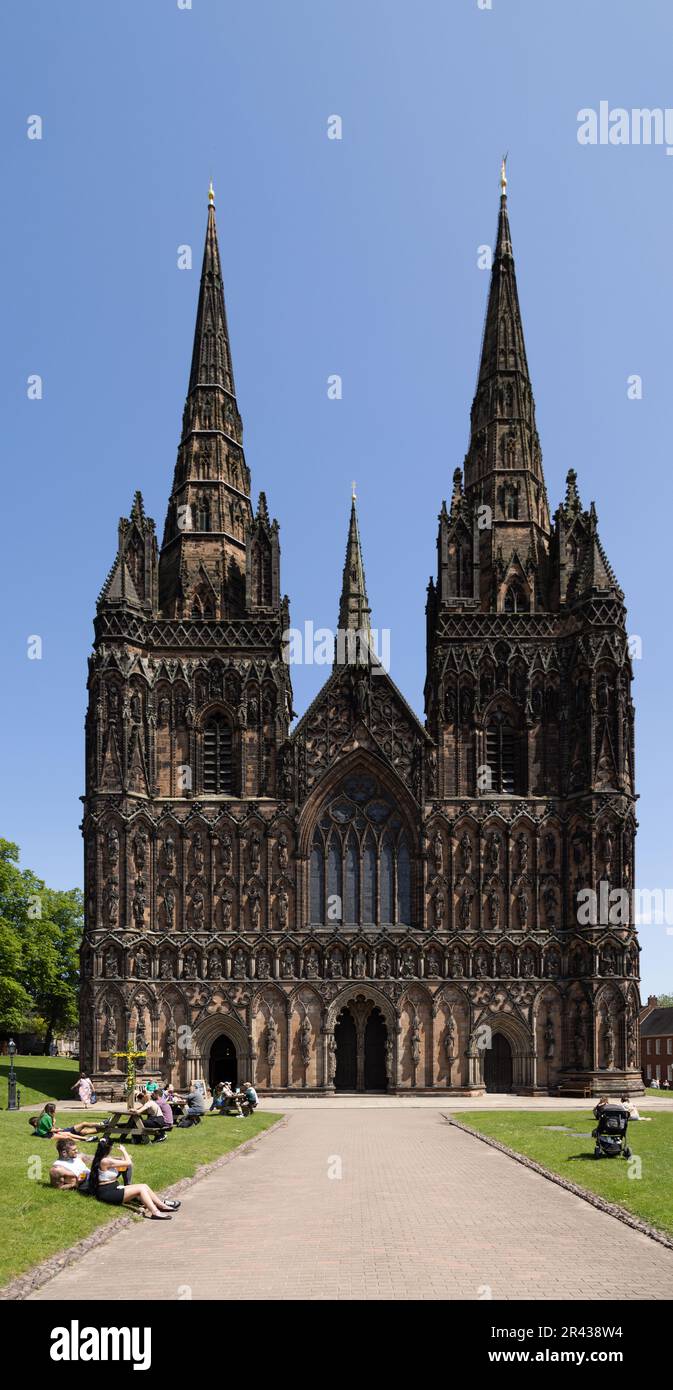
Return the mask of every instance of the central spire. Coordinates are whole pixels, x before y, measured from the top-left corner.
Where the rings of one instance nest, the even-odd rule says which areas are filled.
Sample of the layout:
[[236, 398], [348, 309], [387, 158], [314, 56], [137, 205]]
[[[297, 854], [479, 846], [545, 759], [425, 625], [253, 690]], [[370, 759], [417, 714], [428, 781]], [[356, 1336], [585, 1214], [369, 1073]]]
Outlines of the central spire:
[[[342, 649], [347, 652], [346, 661], [368, 661], [371, 642], [370, 608], [368, 602], [356, 504], [355, 484], [352, 485], [351, 510], [339, 608], [337, 648], [337, 665], [342, 661]], [[352, 638], [343, 634], [353, 634]]]

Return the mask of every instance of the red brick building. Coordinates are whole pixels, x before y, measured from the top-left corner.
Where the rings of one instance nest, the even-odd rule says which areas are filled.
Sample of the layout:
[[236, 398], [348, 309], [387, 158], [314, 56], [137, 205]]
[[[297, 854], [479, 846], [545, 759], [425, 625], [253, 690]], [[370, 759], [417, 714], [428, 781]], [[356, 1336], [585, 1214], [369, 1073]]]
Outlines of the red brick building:
[[658, 1080], [660, 1087], [665, 1080], [673, 1089], [673, 1007], [659, 1007], [656, 996], [650, 996], [640, 1016], [642, 1077], [646, 1084], [652, 1080]]

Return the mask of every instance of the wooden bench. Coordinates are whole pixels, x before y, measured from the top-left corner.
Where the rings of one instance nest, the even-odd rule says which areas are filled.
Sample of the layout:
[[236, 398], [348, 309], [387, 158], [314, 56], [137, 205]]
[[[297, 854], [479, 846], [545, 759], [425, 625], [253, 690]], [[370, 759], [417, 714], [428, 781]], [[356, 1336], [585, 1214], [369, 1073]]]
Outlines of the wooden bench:
[[111, 1139], [118, 1143], [133, 1139], [144, 1144], [163, 1131], [156, 1127], [145, 1127], [141, 1114], [126, 1112], [116, 1112], [105, 1121], [102, 1132], [104, 1137]]

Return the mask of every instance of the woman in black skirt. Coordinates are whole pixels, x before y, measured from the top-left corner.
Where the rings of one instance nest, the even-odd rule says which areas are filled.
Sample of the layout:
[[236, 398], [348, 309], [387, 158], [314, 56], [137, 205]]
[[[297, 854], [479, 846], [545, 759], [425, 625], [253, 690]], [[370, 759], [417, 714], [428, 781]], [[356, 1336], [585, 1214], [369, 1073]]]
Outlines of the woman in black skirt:
[[180, 1202], [172, 1199], [163, 1200], [146, 1184], [139, 1184], [128, 1181], [125, 1185], [120, 1185], [119, 1179], [125, 1171], [128, 1177], [132, 1163], [126, 1150], [120, 1145], [123, 1162], [109, 1157], [113, 1142], [108, 1138], [102, 1138], [98, 1145], [91, 1166], [87, 1188], [87, 1193], [100, 1201], [115, 1205], [127, 1204], [138, 1200], [145, 1210], [142, 1214], [153, 1219], [171, 1219], [171, 1214], [181, 1206]]

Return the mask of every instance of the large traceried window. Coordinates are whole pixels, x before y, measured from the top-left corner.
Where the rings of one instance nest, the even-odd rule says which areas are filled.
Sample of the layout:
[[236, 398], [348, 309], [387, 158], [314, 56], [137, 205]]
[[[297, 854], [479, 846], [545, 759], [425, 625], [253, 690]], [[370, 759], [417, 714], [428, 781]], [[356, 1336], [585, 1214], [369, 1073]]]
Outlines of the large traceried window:
[[310, 863], [310, 922], [315, 925], [351, 925], [376, 927], [397, 924], [411, 925], [412, 878], [410, 849], [399, 811], [372, 776], [362, 775], [348, 778], [341, 785], [324, 812], [314, 832]]
[[215, 794], [232, 794], [233, 787], [232, 731], [226, 720], [221, 716], [215, 716], [206, 723], [203, 736], [203, 787], [205, 792]]

